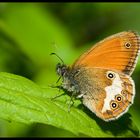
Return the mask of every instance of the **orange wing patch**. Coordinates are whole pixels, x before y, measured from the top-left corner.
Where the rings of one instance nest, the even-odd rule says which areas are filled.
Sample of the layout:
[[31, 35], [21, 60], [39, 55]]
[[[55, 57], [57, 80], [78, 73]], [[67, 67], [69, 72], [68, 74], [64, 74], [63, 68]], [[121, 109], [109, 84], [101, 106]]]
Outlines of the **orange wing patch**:
[[126, 74], [131, 75], [135, 67], [137, 59], [136, 59], [138, 55], [140, 48], [140, 39], [136, 33], [131, 31], [127, 32], [122, 32], [109, 37], [100, 42], [96, 44], [88, 51], [82, 55], [75, 62], [72, 67], [78, 66], [93, 67], [113, 69], [118, 70], [125, 73]]

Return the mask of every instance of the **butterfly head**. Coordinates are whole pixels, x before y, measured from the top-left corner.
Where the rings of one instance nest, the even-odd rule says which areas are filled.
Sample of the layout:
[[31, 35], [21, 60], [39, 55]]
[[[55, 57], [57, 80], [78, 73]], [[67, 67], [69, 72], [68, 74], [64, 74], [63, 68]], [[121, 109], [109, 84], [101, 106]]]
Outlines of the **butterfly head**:
[[63, 63], [58, 63], [56, 66], [56, 71], [58, 75], [62, 77], [67, 73], [68, 69], [68, 68], [64, 63], [64, 61], [60, 58], [62, 57], [59, 57], [56, 53], [52, 53], [49, 55], [54, 55]]
[[68, 67], [64, 64], [58, 63], [56, 66], [56, 71], [58, 75], [63, 76], [67, 73], [68, 69]]

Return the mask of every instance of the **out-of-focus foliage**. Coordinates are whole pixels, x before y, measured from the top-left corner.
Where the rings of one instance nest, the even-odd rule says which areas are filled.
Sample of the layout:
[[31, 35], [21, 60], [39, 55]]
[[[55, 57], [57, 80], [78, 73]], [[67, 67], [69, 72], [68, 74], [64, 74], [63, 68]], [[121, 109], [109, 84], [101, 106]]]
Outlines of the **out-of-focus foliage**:
[[[59, 60], [54, 56], [50, 56], [50, 52], [56, 52], [64, 61], [68, 65], [72, 64], [78, 56], [89, 48], [95, 43], [105, 37], [118, 32], [128, 30], [133, 30], [140, 32], [140, 3], [67, 3], [0, 3], [0, 71], [7, 72], [23, 76], [35, 82], [39, 85], [44, 88], [51, 84], [55, 84], [58, 78], [55, 72], [55, 67]], [[124, 115], [121, 119], [117, 121], [117, 124], [111, 123], [107, 124], [95, 118], [95, 115], [85, 109], [91, 118], [96, 120], [96, 122], [102, 132], [106, 133], [108, 134], [103, 136], [115, 136], [120, 134], [122, 136], [138, 136], [137, 128], [140, 130], [140, 120], [139, 122], [140, 114], [139, 110], [140, 104], [139, 100], [140, 98], [140, 88], [139, 84], [140, 74], [140, 62], [139, 60], [136, 69], [132, 76], [136, 85], [136, 95], [134, 103], [127, 114]], [[0, 136], [43, 136], [54, 137], [58, 136], [65, 137], [74, 137], [76, 133], [74, 133], [49, 125], [40, 124], [26, 125], [15, 122], [8, 122], [0, 119], [1, 128], [0, 129]], [[56, 95], [53, 89], [50, 89], [45, 92], [47, 97], [51, 97]], [[84, 136], [82, 134], [78, 136]], [[131, 113], [132, 117], [129, 116]]]

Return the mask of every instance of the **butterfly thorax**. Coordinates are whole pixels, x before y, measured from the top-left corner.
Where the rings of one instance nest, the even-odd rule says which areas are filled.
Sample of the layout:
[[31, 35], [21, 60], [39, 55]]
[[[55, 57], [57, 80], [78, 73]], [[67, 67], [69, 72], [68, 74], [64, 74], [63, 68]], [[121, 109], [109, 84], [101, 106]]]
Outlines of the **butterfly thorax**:
[[75, 94], [75, 96], [78, 96], [79, 94], [79, 87], [77, 82], [74, 77], [75, 77], [75, 76], [78, 71], [76, 70], [72, 70], [72, 68], [67, 66], [63, 64], [58, 63], [56, 67], [57, 74], [61, 76], [63, 81], [61, 86], [65, 89], [73, 94]]
[[[63, 89], [68, 91], [69, 92], [71, 93], [69, 94], [71, 97], [71, 94], [77, 98], [82, 98], [84, 94], [85, 95], [88, 91], [90, 97], [93, 92], [95, 88], [94, 85], [96, 86], [95, 81], [94, 81], [89, 78], [91, 77], [87, 75], [86, 70], [84, 67], [80, 68], [79, 66], [75, 67], [69, 67], [65, 65], [61, 64], [58, 64], [56, 68], [57, 72], [57, 74], [61, 76], [62, 78], [62, 85], [61, 85]], [[90, 92], [91, 90], [92, 92]]]

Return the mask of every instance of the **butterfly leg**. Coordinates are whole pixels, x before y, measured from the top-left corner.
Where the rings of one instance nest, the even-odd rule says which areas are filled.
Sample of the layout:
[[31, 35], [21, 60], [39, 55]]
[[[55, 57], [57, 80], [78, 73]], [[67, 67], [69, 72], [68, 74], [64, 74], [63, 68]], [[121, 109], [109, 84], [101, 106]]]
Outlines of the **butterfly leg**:
[[49, 85], [49, 87], [54, 88], [58, 88], [59, 90], [64, 88], [60, 85], [58, 86], [53, 85]]
[[66, 94], [65, 91], [64, 93], [54, 96], [56, 97], [51, 98], [51, 100], [55, 100], [57, 98], [62, 96]]
[[[62, 86], [60, 85], [58, 86], [50, 85], [51, 88], [58, 88], [59, 90], [60, 93], [60, 90], [64, 90]], [[59, 97], [61, 97], [61, 96], [66, 94], [65, 91], [64, 93], [57, 95], [54, 97], [50, 99], [53, 100]]]
[[75, 93], [71, 93], [73, 94], [71, 95], [68, 107], [68, 112], [70, 112], [70, 108], [74, 105], [73, 96], [74, 98]]
[[61, 78], [61, 75], [56, 82], [57, 84]]

